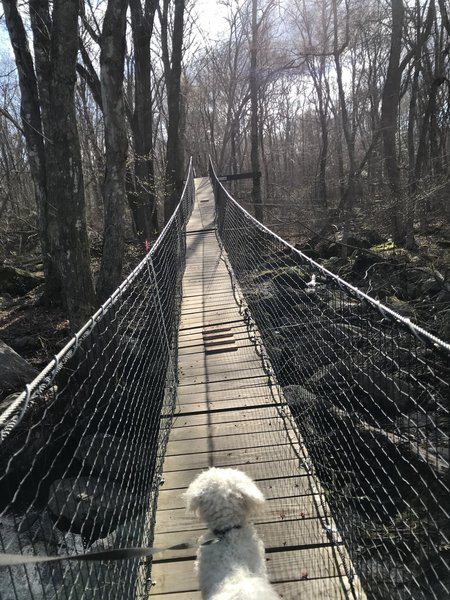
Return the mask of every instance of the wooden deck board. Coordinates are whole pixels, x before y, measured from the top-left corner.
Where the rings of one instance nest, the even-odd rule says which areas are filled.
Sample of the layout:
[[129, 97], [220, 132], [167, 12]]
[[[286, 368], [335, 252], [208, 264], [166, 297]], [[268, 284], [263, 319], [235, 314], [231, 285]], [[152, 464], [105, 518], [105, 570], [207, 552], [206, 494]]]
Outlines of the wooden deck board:
[[278, 429], [270, 429], [263, 432], [258, 430], [255, 434], [254, 428], [251, 433], [237, 433], [233, 436], [211, 435], [207, 437], [188, 440], [170, 441], [166, 455], [167, 457], [176, 455], [185, 456], [189, 454], [197, 454], [207, 452], [224, 451], [241, 450], [243, 453], [247, 449], [278, 446], [288, 444], [288, 440], [283, 425], [284, 424], [277, 422]]
[[217, 331], [219, 336], [220, 333], [224, 334], [226, 333], [232, 335], [237, 338], [247, 339], [251, 338], [248, 333], [247, 325], [240, 320], [229, 325], [219, 326], [218, 327], [214, 326], [186, 332], [180, 333], [180, 337], [179, 342], [181, 346], [187, 343], [198, 343], [204, 339], [204, 337], [212, 335]]
[[[236, 382], [244, 381], [248, 381], [248, 387], [251, 387], [251, 381], [257, 378], [268, 378], [260, 364], [259, 368], [255, 367], [236, 369], [230, 372], [222, 371], [215, 373], [210, 373], [207, 368], [191, 376], [186, 374], [183, 378], [183, 386], [186, 387], [190, 386], [197, 387], [200, 385], [206, 385], [211, 386], [214, 384], [218, 384], [221, 386], [217, 389], [224, 390], [231, 389], [229, 390], [239, 389], [240, 386], [236, 387]], [[226, 385], [231, 382], [230, 388]], [[192, 390], [195, 394], [196, 390]]]
[[[274, 588], [283, 600], [297, 600], [300, 598], [303, 600], [316, 600], [320, 596], [320, 600], [339, 600], [348, 597], [343, 593], [341, 580], [337, 577], [329, 577], [331, 578], [311, 579], [306, 579], [302, 581], [275, 583]], [[172, 593], [161, 595], [157, 593], [151, 595], [154, 600], [201, 600], [201, 595], [199, 591], [187, 591], [189, 592]], [[156, 586], [160, 585], [157, 580]]]
[[[267, 551], [283, 548], [294, 548], [298, 546], [315, 547], [329, 546], [327, 534], [324, 528], [322, 519], [316, 518], [310, 518], [292, 521], [279, 521], [275, 523], [261, 523], [255, 520], [259, 535], [263, 540]], [[170, 547], [177, 544], [193, 544], [204, 534], [208, 533], [206, 529], [197, 525], [197, 528], [189, 531], [179, 531], [164, 533], [157, 533], [153, 544], [157, 547]], [[161, 560], [195, 558], [196, 548], [188, 548], [184, 550], [167, 550], [158, 555]]]
[[239, 314], [237, 310], [229, 308], [231, 309], [210, 311], [206, 313], [200, 312], [193, 315], [182, 316], [180, 323], [180, 327], [202, 327], [214, 325], [222, 320], [230, 320], [233, 318], [238, 318]]
[[[261, 368], [261, 360], [248, 352], [243, 352], [241, 347], [237, 346], [237, 353], [223, 353], [220, 355], [205, 355], [203, 345], [202, 350], [189, 355], [184, 355], [180, 356], [179, 370], [182, 375], [194, 377], [195, 376], [201, 376], [206, 373], [210, 375], [214, 374], [219, 375], [223, 373], [227, 376], [231, 370], [240, 367], [244, 370], [256, 367]], [[226, 340], [231, 342], [231, 339]], [[224, 369], [225, 364], [227, 368]]]
[[[178, 415], [174, 420], [172, 427], [172, 435], [174, 436], [186, 434], [186, 436], [190, 436], [189, 430], [201, 426], [207, 425], [212, 427], [216, 425], [231, 423], [241, 423], [247, 420], [266, 419], [275, 418], [279, 416], [279, 408], [271, 405], [261, 408], [239, 410], [234, 410], [215, 413], [192, 415], [188, 418]], [[178, 439], [187, 439], [180, 436]]]
[[[321, 598], [322, 580], [330, 578], [339, 578], [341, 564], [330, 547], [303, 550], [295, 550], [283, 552], [267, 553], [267, 565], [270, 579], [274, 583], [288, 582], [293, 583], [293, 573], [297, 573], [297, 585], [298, 595], [291, 598], [304, 598], [300, 594], [302, 584], [307, 581], [316, 593], [309, 598]], [[152, 578], [156, 583], [152, 592], [177, 593], [187, 591], [193, 591], [198, 590], [193, 560], [181, 560], [173, 563], [155, 561], [152, 571]], [[333, 596], [334, 600], [346, 596]], [[307, 579], [298, 581], [302, 576]]]
[[234, 410], [240, 408], [255, 408], [267, 405], [272, 405], [276, 402], [281, 403], [269, 388], [263, 385], [249, 386], [241, 389], [235, 388], [229, 389], [222, 385], [222, 390], [221, 388], [209, 390], [207, 386], [192, 386], [185, 388], [185, 392], [179, 398], [179, 408], [184, 411], [213, 410]]
[[[205, 345], [203, 341], [200, 343], [196, 342], [195, 344], [186, 345], [179, 349], [179, 353], [181, 364], [182, 365], [190, 360], [195, 360], [197, 354], [204, 356], [205, 351], [204, 350]], [[254, 346], [253, 342], [248, 337], [240, 337], [232, 334], [226, 338], [222, 336], [221, 341], [224, 342], [233, 340], [237, 348], [240, 352], [241, 357], [246, 354], [245, 350], [251, 348], [253, 351], [247, 354], [254, 357], [254, 351], [253, 353]], [[237, 362], [236, 355], [231, 355], [228, 357], [219, 357], [227, 359], [231, 362]], [[218, 358], [216, 362], [223, 365], [223, 361]], [[255, 359], [258, 363], [258, 360], [261, 369], [261, 360], [256, 358]]]
[[[288, 478], [257, 479], [258, 471], [255, 471], [255, 479], [258, 483], [258, 486], [263, 492], [268, 502], [273, 499], [310, 497], [317, 496], [318, 491], [313, 480], [311, 480], [308, 476], [296, 477], [293, 486]], [[185, 504], [182, 496], [183, 489], [168, 489], [165, 484], [160, 494], [160, 511], [157, 515], [165, 513], [168, 510], [185, 508]], [[299, 500], [302, 508], [299, 512], [301, 518], [301, 513], [311, 516], [307, 509], [306, 514], [304, 508], [312, 505], [311, 498], [304, 502]], [[260, 473], [260, 475], [267, 476], [267, 473]]]
[[257, 424], [258, 430], [263, 433], [264, 431], [269, 432], [275, 430], [285, 431], [285, 427], [275, 412], [271, 418], [262, 416], [252, 419], [247, 419], [215, 424], [191, 425], [172, 431], [171, 438], [171, 443], [185, 440], [192, 441], [193, 439], [214, 437], [221, 436], [230, 436], [253, 433]]
[[[204, 376], [205, 374], [218, 376], [222, 374], [229, 375], [230, 370], [239, 368], [244, 372], [250, 369], [257, 368], [261, 368], [261, 361], [253, 356], [253, 357], [239, 351], [239, 347], [237, 354], [227, 353], [222, 353], [226, 355], [207, 355], [198, 353], [199, 355], [190, 355], [187, 360], [181, 360], [179, 367], [179, 374], [183, 376]], [[224, 372], [224, 364], [225, 360], [228, 368]]]
[[190, 397], [190, 401], [180, 403], [179, 407], [179, 414], [186, 415], [186, 414], [234, 410], [239, 408], [244, 409], [250, 409], [268, 407], [273, 406], [273, 397], [264, 390], [264, 393], [257, 394], [256, 392], [249, 396], [239, 395], [229, 398], [221, 398], [219, 393], [215, 395], [210, 395], [206, 394], [200, 398]]
[[243, 466], [247, 465], [253, 461], [266, 462], [289, 460], [287, 457], [291, 457], [290, 448], [286, 443], [275, 448], [270, 445], [250, 448], [243, 448], [220, 450], [210, 450], [193, 454], [167, 456], [165, 468], [167, 473], [173, 471], [178, 471], [192, 469], [205, 469], [211, 466]]
[[[179, 336], [179, 347], [182, 348], [187, 345], [191, 345], [203, 343], [204, 333], [205, 330], [202, 329], [182, 331]], [[235, 338], [240, 339], [249, 339], [246, 325], [240, 321], [241, 322], [233, 323], [220, 327], [210, 328], [206, 333], [217, 330], [220, 331], [225, 330], [234, 335]]]
[[[236, 299], [236, 291], [232, 290], [230, 276], [214, 231], [214, 205], [208, 180], [196, 180], [196, 203], [187, 231], [187, 263], [183, 283], [183, 299], [180, 319], [177, 406], [166, 454], [156, 516], [155, 545], [164, 547], [194, 541], [205, 532], [204, 525], [185, 511], [183, 493], [194, 478], [209, 466], [240, 468], [255, 480], [267, 499], [264, 509], [255, 519], [255, 525], [265, 544], [268, 569], [272, 581], [283, 598], [317, 598], [333, 600], [344, 598], [365, 598], [360, 590], [355, 596], [349, 593], [349, 582], [342, 564], [344, 558], [348, 570], [348, 557], [341, 544], [320, 485], [309, 473], [309, 460], [284, 399], [275, 381], [267, 374], [254, 342], [256, 332], [249, 332]], [[195, 549], [168, 551], [156, 556], [152, 568], [152, 578], [156, 583], [151, 592], [152, 597], [162, 600], [196, 600], [200, 598], [194, 566]]]
[[[164, 484], [163, 489], [182, 489], [187, 488], [191, 481], [206, 468], [210, 466], [223, 467], [236, 467], [244, 471], [257, 482], [268, 479], [277, 478], [285, 478], [286, 480], [298, 477], [301, 472], [299, 468], [299, 460], [296, 458], [279, 461], [276, 465], [273, 461], [255, 462], [250, 462], [242, 458], [242, 453], [222, 453], [215, 455], [212, 452], [207, 454], [208, 463], [188, 470], [184, 469], [176, 471], [171, 471], [164, 473]], [[293, 485], [288, 480], [286, 484]]]
[[268, 377], [264, 375], [253, 376], [247, 376], [244, 378], [234, 377], [232, 372], [228, 381], [221, 380], [212, 382], [200, 380], [186, 383], [181, 379], [178, 390], [179, 398], [185, 398], [189, 396], [196, 396], [202, 392], [213, 392], [240, 391], [246, 389], [252, 389], [261, 386], [266, 386], [268, 383]]
[[[242, 317], [234, 315], [233, 317], [228, 319], [222, 318], [212, 325], [216, 326], [222, 325], [226, 326], [238, 323], [242, 324]], [[189, 333], [193, 330], [198, 330], [202, 328], [203, 324], [192, 325], [188, 322], [184, 327], [180, 326], [180, 335], [181, 337]]]
[[238, 385], [239, 380], [219, 381], [213, 385], [205, 382], [192, 383], [178, 387], [178, 396], [180, 404], [198, 401], [202, 399], [221, 399], [223, 400], [270, 397], [273, 403], [275, 401], [273, 391], [267, 387], [268, 377], [264, 376], [255, 377], [246, 377], [241, 379], [242, 386]]
[[[316, 514], [316, 508], [309, 499], [305, 501], [304, 510], [299, 511], [297, 506], [293, 506], [292, 497], [287, 498], [274, 498], [266, 502], [264, 509], [255, 522], [258, 523], [278, 523], [281, 519], [284, 521], [294, 521], [299, 518], [306, 519], [313, 518]], [[164, 510], [158, 515], [158, 522], [159, 530], [165, 533], [172, 533], [178, 531], [190, 531], [198, 529], [198, 522], [196, 518], [187, 514], [184, 507]], [[330, 516], [321, 511], [323, 517]]]

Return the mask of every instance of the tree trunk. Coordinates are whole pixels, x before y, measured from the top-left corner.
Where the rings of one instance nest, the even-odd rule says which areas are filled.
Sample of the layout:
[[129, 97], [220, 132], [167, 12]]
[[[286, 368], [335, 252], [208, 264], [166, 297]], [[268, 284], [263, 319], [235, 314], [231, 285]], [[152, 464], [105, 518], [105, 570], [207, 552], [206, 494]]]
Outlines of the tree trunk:
[[64, 301], [73, 329], [79, 327], [91, 313], [94, 305], [95, 297], [90, 267], [89, 248], [85, 216], [84, 189], [80, 147], [77, 128], [74, 95], [76, 76], [76, 63], [78, 48], [78, 20], [79, 0], [54, 0], [50, 62], [51, 66], [51, 74], [49, 90], [49, 104], [52, 119], [49, 124], [50, 141], [47, 145], [47, 175], [49, 200], [56, 209], [59, 231], [58, 262]]
[[[156, 210], [153, 211], [153, 220], [156, 222], [152, 228], [152, 217], [147, 209], [148, 207], [139, 202], [139, 192], [136, 181], [138, 179], [143, 188], [145, 185], [145, 181], [141, 176], [141, 172], [136, 173], [135, 169], [128, 166], [126, 173], [126, 181], [127, 199], [136, 231], [141, 240], [149, 239], [150, 233], [153, 229], [157, 229], [157, 219]], [[84, 66], [77, 64], [77, 70], [80, 75], [86, 82], [97, 105], [103, 113], [103, 104], [101, 90], [101, 84], [88, 53], [80, 42], [80, 50], [83, 60]], [[131, 118], [130, 122], [132, 133], [136, 130], [133, 118]], [[130, 94], [129, 105], [131, 106], [133, 102], [133, 94]], [[143, 131], [147, 126], [142, 124]]]
[[347, 189], [344, 194], [342, 205], [342, 216], [343, 244], [341, 248], [341, 253], [344, 258], [346, 257], [348, 248], [346, 244], [348, 234], [348, 230], [355, 199], [355, 182], [356, 174], [355, 151], [355, 145], [354, 136], [351, 127], [350, 118], [347, 106], [343, 81], [341, 58], [341, 54], [348, 41], [348, 12], [346, 16], [346, 39], [343, 45], [339, 47], [338, 37], [337, 0], [333, 0], [334, 47], [333, 51], [338, 89], [339, 101], [343, 132], [346, 143], [349, 162], [347, 184]]
[[401, 77], [400, 59], [402, 48], [402, 35], [404, 16], [404, 9], [403, 0], [391, 0], [392, 20], [391, 41], [388, 67], [382, 95], [381, 118], [381, 128], [383, 139], [384, 161], [391, 194], [390, 205], [390, 210], [392, 221], [394, 242], [399, 245], [405, 245], [407, 234], [403, 217], [403, 207], [404, 203], [400, 170], [398, 162], [395, 136], [397, 124]]
[[[47, 201], [47, 181], [45, 159], [45, 150], [39, 102], [38, 84], [23, 22], [17, 8], [17, 2], [12, 0], [3, 0], [5, 18], [18, 69], [18, 75], [21, 94], [21, 114], [30, 168], [33, 181], [39, 221], [40, 236], [45, 278], [45, 286], [43, 300], [57, 302], [60, 297], [60, 282], [59, 275], [54, 263], [54, 248], [57, 243], [56, 214], [53, 205]], [[32, 9], [32, 23], [36, 16], [36, 11]], [[30, 2], [31, 9], [38, 2]]]
[[133, 187], [130, 200], [134, 204], [135, 222], [140, 240], [150, 240], [158, 234], [158, 222], [156, 208], [156, 199], [153, 152], [153, 141], [152, 92], [150, 75], [151, 71], [151, 52], [150, 47], [155, 13], [157, 8], [158, 0], [146, 0], [144, 12], [140, 0], [130, 0], [131, 21], [134, 50], [134, 58], [135, 100], [133, 117], [131, 122], [134, 150], [134, 168]]
[[252, 33], [250, 55], [250, 74], [249, 78], [250, 92], [251, 118], [251, 159], [252, 181], [252, 200], [254, 207], [255, 217], [258, 221], [263, 222], [263, 214], [260, 173], [259, 144], [259, 113], [258, 109], [259, 91], [257, 64], [258, 34], [258, 25], [257, 18], [258, 0], [252, 0]]
[[319, 166], [317, 192], [317, 206], [321, 214], [321, 222], [326, 219], [326, 211], [328, 203], [328, 198], [326, 176], [326, 170], [328, 158], [328, 118], [320, 107], [319, 117], [321, 132], [321, 141], [319, 159]]
[[326, 69], [325, 58], [320, 56], [318, 69], [315, 62], [308, 64], [308, 69], [313, 81], [317, 97], [317, 110], [321, 133], [316, 192], [316, 209], [319, 213], [319, 229], [324, 225], [327, 219], [328, 195], [326, 176], [326, 172], [328, 159], [329, 141], [328, 120], [328, 111], [329, 101], [326, 95], [329, 86], [324, 85], [324, 78]]
[[165, 184], [164, 216], [165, 222], [169, 220], [176, 206], [183, 184], [183, 161], [182, 142], [180, 134], [181, 112], [181, 73], [184, 27], [185, 0], [174, 0], [174, 14], [172, 38], [172, 50], [170, 59], [168, 49], [168, 6], [169, 0], [165, 0], [162, 13], [160, 12], [162, 35], [164, 69], [167, 91], [168, 115], [167, 136], [167, 146]]
[[101, 47], [100, 64], [102, 99], [105, 128], [105, 156], [106, 164], [104, 190], [104, 202], [105, 208], [103, 254], [97, 286], [97, 294], [100, 301], [104, 301], [120, 283], [122, 271], [124, 226], [124, 211], [126, 200], [125, 176], [127, 153], [127, 136], [123, 92], [127, 3], [122, 0], [108, 0], [100, 43]]
[[[30, 0], [30, 20], [33, 33], [33, 44], [39, 97], [40, 111], [44, 135], [43, 143], [46, 157], [49, 142], [51, 114], [49, 94], [51, 67], [50, 63], [51, 43], [51, 35], [52, 27], [48, 0]], [[55, 263], [58, 252], [59, 240], [59, 230], [55, 203], [47, 201], [44, 213], [44, 223], [46, 242], [50, 259], [50, 285], [46, 287], [43, 299], [44, 302], [54, 302], [55, 296], [60, 301], [62, 292], [59, 271], [59, 266]]]

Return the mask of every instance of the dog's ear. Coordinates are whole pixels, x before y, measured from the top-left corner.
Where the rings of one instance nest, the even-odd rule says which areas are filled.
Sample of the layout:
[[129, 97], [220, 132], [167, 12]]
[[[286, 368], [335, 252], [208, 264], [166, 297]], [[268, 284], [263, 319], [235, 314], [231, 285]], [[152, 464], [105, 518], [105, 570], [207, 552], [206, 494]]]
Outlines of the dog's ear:
[[251, 480], [247, 480], [240, 483], [239, 487], [239, 491], [243, 498], [244, 502], [245, 509], [248, 514], [256, 513], [261, 507], [264, 503], [265, 499], [262, 493], [256, 485]]
[[186, 504], [186, 508], [188, 513], [197, 513], [200, 507], [202, 494], [202, 490], [193, 482], [183, 494], [182, 496]]

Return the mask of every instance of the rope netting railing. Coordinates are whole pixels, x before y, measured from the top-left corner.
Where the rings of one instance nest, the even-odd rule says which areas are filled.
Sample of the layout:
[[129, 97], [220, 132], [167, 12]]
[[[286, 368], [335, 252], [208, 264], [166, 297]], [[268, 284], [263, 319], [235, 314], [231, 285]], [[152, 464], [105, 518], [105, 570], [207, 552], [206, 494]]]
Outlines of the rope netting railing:
[[218, 233], [251, 317], [258, 328], [278, 382], [308, 451], [311, 469], [321, 484], [323, 500], [330, 510], [368, 599], [442, 599], [450, 597], [450, 536], [449, 403], [450, 345], [438, 339], [344, 281], [295, 249], [257, 221], [234, 200], [219, 181], [211, 164], [210, 171], [216, 199]]
[[[185, 260], [185, 226], [191, 211], [194, 195], [193, 173], [190, 165], [180, 203], [161, 235], [144, 259], [82, 329], [0, 417], [0, 553], [54, 555], [78, 554], [113, 548], [152, 546], [154, 514], [164, 451], [174, 409], [177, 381], [177, 336], [181, 295], [181, 283]], [[1, 600], [50, 599], [74, 600], [146, 598], [150, 565], [149, 560], [135, 559], [116, 562], [62, 562], [0, 568], [0, 596]]]

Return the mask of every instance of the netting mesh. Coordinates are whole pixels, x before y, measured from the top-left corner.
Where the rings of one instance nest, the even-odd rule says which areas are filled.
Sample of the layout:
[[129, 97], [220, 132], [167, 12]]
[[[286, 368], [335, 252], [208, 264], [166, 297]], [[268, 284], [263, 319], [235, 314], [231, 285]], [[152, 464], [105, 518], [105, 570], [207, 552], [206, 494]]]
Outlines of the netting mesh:
[[[148, 255], [90, 321], [36, 380], [0, 418], [2, 441], [0, 445], [0, 552], [48, 555], [86, 552], [103, 549], [152, 545], [155, 499], [158, 492], [163, 455], [174, 407], [177, 379], [177, 334], [185, 253], [184, 229], [192, 206], [194, 192], [192, 171], [190, 167], [181, 201], [171, 220]], [[41, 599], [145, 598], [150, 563], [134, 559], [121, 562], [91, 563], [67, 562], [0, 569], [0, 599], [5, 600]]]
[[211, 166], [216, 199], [219, 235], [251, 315], [259, 330], [279, 383], [309, 452], [312, 469], [324, 488], [324, 499], [331, 508], [336, 523], [368, 598], [441, 599], [450, 597], [449, 385], [450, 347], [349, 285], [289, 245], [256, 221], [235, 202], [216, 178]]

